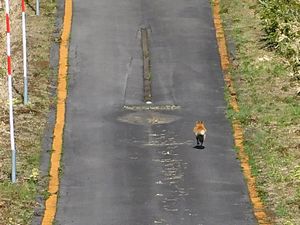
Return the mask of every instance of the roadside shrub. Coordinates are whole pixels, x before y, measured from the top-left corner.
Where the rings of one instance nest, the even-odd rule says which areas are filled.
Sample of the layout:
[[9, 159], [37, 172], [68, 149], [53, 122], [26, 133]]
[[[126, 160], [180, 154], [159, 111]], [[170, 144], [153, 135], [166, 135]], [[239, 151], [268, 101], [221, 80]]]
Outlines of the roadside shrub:
[[259, 0], [260, 9], [259, 11], [262, 21], [263, 29], [265, 33], [264, 39], [266, 43], [269, 48], [274, 49], [282, 55], [287, 58], [296, 75], [300, 75], [300, 0]]

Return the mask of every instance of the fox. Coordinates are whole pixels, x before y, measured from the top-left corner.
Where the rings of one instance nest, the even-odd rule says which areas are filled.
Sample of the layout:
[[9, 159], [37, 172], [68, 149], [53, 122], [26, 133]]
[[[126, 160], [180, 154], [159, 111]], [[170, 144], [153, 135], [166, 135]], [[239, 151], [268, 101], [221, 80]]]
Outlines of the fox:
[[203, 121], [196, 121], [195, 126], [193, 129], [193, 131], [195, 135], [197, 143], [197, 146], [199, 146], [199, 143], [202, 148], [203, 144], [203, 143], [205, 139], [207, 130], [205, 126]]

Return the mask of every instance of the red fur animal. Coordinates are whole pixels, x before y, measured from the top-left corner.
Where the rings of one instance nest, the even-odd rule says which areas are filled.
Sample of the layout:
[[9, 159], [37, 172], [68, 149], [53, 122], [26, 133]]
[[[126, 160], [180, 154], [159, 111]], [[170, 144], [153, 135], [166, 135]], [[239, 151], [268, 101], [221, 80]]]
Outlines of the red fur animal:
[[200, 143], [200, 146], [203, 146], [203, 143], [205, 139], [206, 135], [206, 131], [207, 131], [203, 121], [196, 121], [195, 128], [194, 126], [193, 131], [195, 135], [197, 142], [197, 147]]

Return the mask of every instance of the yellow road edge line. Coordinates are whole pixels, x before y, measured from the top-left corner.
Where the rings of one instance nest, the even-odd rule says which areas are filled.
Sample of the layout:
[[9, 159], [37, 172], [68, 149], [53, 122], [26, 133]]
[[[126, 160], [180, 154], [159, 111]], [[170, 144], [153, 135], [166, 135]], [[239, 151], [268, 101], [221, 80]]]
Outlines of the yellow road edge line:
[[[258, 194], [256, 187], [255, 177], [253, 177], [249, 163], [249, 158], [244, 148], [244, 140], [242, 127], [240, 121], [234, 119], [232, 126], [233, 126], [234, 138], [235, 145], [238, 149], [238, 153], [240, 161], [244, 176], [246, 179], [250, 200], [251, 200], [255, 216], [257, 220], [260, 225], [272, 225], [267, 215], [263, 204]], [[221, 66], [224, 73], [224, 77], [225, 83], [229, 91], [230, 97], [229, 102], [234, 111], [238, 113], [239, 109], [238, 104], [231, 76], [228, 70], [230, 63], [228, 55], [226, 41], [221, 19], [220, 14], [220, 7], [219, 0], [213, 0], [213, 16], [215, 28], [221, 62]]]
[[54, 134], [52, 145], [52, 150], [50, 166], [50, 173], [49, 171], [50, 178], [48, 187], [48, 191], [50, 195], [45, 204], [45, 209], [43, 218], [42, 225], [52, 225], [54, 221], [57, 208], [57, 204], [59, 188], [59, 173], [61, 157], [62, 153], [63, 137], [63, 133], [65, 122], [65, 107], [67, 95], [67, 85], [68, 65], [68, 61], [69, 41], [71, 29], [72, 19], [72, 0], [65, 0], [65, 10], [61, 40], [59, 54], [58, 82], [57, 91], [57, 105], [56, 120], [53, 134]]

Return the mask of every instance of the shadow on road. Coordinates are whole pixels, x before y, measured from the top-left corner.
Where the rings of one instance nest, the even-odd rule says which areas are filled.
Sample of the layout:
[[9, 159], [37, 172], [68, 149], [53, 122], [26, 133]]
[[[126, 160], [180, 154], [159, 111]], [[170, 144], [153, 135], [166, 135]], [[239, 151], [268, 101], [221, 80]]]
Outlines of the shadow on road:
[[192, 148], [199, 149], [205, 149], [205, 146], [201, 146], [197, 145]]

